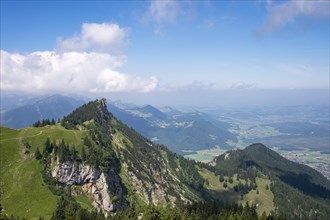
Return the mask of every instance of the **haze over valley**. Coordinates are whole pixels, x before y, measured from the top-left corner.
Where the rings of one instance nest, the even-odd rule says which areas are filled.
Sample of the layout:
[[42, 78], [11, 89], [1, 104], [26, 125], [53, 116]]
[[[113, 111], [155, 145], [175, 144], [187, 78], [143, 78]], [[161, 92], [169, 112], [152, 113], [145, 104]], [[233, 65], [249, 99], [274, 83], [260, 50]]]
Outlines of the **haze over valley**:
[[68, 219], [83, 220], [160, 219], [193, 220], [216, 219], [278, 220], [293, 219], [330, 219], [330, 42], [330, 4], [328, 0], [206, 1], [153, 0], [143, 1], [18, 1], [2, 0], [0, 11], [0, 219]]
[[[288, 106], [238, 107], [214, 107], [180, 106], [176, 109], [168, 106], [156, 107], [149, 105], [139, 105], [132, 103], [126, 103], [119, 100], [115, 101], [108, 99], [108, 109], [120, 120], [154, 142], [165, 145], [171, 150], [186, 157], [205, 162], [209, 162], [216, 156], [232, 149], [241, 149], [253, 143], [263, 143], [287, 158], [294, 161], [311, 166], [323, 174], [326, 178], [330, 178], [329, 153], [329, 109], [328, 105]], [[17, 105], [22, 97], [12, 95], [4, 98], [13, 100], [17, 99], [17, 102], [3, 110], [1, 116], [1, 125], [16, 128], [30, 126], [38, 120], [53, 119], [58, 120], [76, 108], [87, 102], [88, 98], [79, 97], [79, 98], [58, 95], [42, 96], [30, 96], [29, 102]]]

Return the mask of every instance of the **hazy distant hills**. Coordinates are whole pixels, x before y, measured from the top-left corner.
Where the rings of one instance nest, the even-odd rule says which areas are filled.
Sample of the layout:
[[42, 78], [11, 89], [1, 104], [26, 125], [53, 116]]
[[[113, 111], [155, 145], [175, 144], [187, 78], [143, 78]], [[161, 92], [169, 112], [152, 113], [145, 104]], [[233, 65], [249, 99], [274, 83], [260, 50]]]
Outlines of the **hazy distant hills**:
[[172, 150], [178, 153], [183, 154], [185, 150], [197, 150], [208, 149], [217, 146], [227, 149], [232, 149], [226, 142], [229, 140], [236, 142], [236, 137], [228, 131], [230, 125], [225, 122], [221, 122], [214, 119], [205, 113], [198, 112], [184, 113], [169, 107], [165, 107], [160, 110], [150, 105], [147, 105], [143, 107], [131, 107], [117, 101], [117, 102], [108, 102], [108, 108], [119, 120], [132, 127], [137, 131], [157, 143], [163, 144], [167, 146]]
[[[120, 120], [156, 143], [167, 145], [172, 150], [180, 154], [184, 154], [187, 149], [190, 153], [196, 150], [209, 149], [218, 146], [224, 149], [232, 149], [227, 143], [228, 139], [236, 143], [236, 136], [228, 131], [230, 125], [225, 122], [220, 122], [214, 119], [205, 113], [197, 112], [184, 113], [167, 106], [160, 109], [150, 105], [146, 105], [141, 107], [133, 104], [127, 104], [120, 101], [108, 101], [108, 109]], [[4, 105], [1, 106], [3, 110], [1, 114], [1, 125], [13, 128], [20, 128], [30, 126], [38, 120], [55, 118], [55, 122], [79, 106], [85, 103], [83, 100], [71, 97], [59, 95], [53, 95], [45, 97], [22, 97], [18, 99], [14, 97], [7, 98], [3, 98]]]
[[[30, 126], [35, 122], [39, 120], [46, 119], [55, 119], [56, 121], [84, 103], [84, 101], [73, 98], [67, 96], [57, 95], [53, 95], [51, 96], [27, 99], [26, 101], [21, 100], [22, 104], [20, 106], [16, 107], [15, 103], [12, 103], [13, 108], [7, 110], [1, 113], [1, 125], [6, 126], [13, 128], [20, 128]], [[10, 108], [10, 105], [5, 107]], [[2, 102], [6, 102], [3, 99]]]

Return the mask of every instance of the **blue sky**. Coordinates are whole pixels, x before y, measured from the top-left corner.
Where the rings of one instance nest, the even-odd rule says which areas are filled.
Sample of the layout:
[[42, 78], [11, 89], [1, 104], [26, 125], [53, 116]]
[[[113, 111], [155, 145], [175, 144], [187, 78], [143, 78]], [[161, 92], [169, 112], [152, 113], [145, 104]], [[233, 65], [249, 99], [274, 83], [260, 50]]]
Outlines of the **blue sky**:
[[[311, 94], [310, 101], [315, 97], [315, 91], [320, 91], [317, 96], [325, 96], [319, 102], [323, 102], [328, 98], [329, 88], [329, 1], [259, 1], [167, 1], [69, 1], [1, 1], [1, 90], [21, 92], [33, 91], [37, 92], [76, 93], [90, 95], [116, 97], [129, 101], [156, 102], [158, 96], [165, 96], [164, 100], [176, 100], [181, 102], [194, 103], [193, 97], [189, 102], [189, 94], [206, 94], [200, 99], [210, 99], [209, 104], [215, 101], [209, 97], [224, 97], [228, 94], [251, 94], [251, 96], [234, 95], [239, 103], [243, 99], [257, 100], [255, 94], [263, 90], [271, 91], [286, 90], [298, 95], [292, 99], [304, 100], [304, 92]], [[263, 100], [274, 97], [268, 94]]]

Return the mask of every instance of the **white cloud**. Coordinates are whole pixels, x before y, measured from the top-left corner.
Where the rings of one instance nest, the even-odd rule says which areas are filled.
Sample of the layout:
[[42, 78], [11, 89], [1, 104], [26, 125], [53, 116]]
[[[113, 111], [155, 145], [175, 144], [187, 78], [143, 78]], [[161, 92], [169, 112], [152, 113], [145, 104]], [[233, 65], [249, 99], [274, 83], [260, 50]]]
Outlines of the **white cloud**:
[[30, 91], [48, 91], [71, 92], [126, 92], [130, 91], [145, 92], [150, 92], [156, 88], [158, 82], [155, 77], [150, 77], [146, 79], [121, 73], [115, 70], [125, 62], [126, 58], [103, 53], [71, 52], [58, 53], [53, 51], [38, 51], [26, 55], [9, 53], [5, 51], [1, 50], [1, 90]]
[[177, 2], [173, 0], [156, 0], [152, 1], [148, 9], [148, 15], [156, 22], [161, 23], [166, 22], [164, 23], [176, 21], [174, 20], [176, 19], [178, 12], [179, 8]]
[[179, 3], [173, 0], [153, 0], [147, 10], [144, 16], [144, 19], [150, 22], [156, 23], [155, 24], [155, 29], [156, 33], [161, 33], [164, 25], [170, 23], [174, 22], [177, 18], [180, 10]]
[[0, 84], [3, 91], [12, 91], [35, 92], [41, 91], [46, 92], [56, 92], [85, 93], [92, 92], [96, 93], [101, 92], [149, 92], [155, 89], [158, 85], [158, 81], [156, 77], [143, 78], [136, 76], [121, 73], [117, 70], [127, 61], [125, 55], [113, 55], [109, 53], [118, 46], [120, 47], [125, 40], [127, 32], [116, 24], [107, 23], [99, 24], [92, 23], [90, 24], [86, 23], [82, 25], [82, 30], [80, 35], [65, 39], [59, 41], [57, 50], [51, 51], [36, 51], [28, 54], [12, 53], [1, 50], [1, 80]]
[[110, 69], [105, 69], [104, 71], [99, 74], [96, 80], [97, 84], [102, 86], [99, 86], [90, 90], [92, 92], [119, 92], [124, 91], [128, 92], [135, 91], [145, 92], [149, 92], [153, 90], [157, 87], [158, 82], [157, 78], [152, 76], [147, 79], [144, 79], [139, 77], [135, 77], [128, 75], [122, 74], [118, 72], [114, 71]]
[[80, 34], [67, 39], [58, 39], [57, 46], [58, 51], [88, 51], [111, 52], [121, 52], [126, 43], [127, 35], [127, 29], [122, 28], [118, 25], [113, 23], [100, 23], [102, 24], [94, 23], [84, 23], [81, 27], [81, 32]]
[[329, 0], [312, 0], [314, 1], [306, 0], [291, 0], [275, 4], [271, 0], [267, 3], [269, 14], [265, 22], [259, 29], [257, 32], [258, 35], [266, 34], [278, 29], [286, 25], [291, 22], [292, 22], [300, 16], [320, 18], [329, 18]]

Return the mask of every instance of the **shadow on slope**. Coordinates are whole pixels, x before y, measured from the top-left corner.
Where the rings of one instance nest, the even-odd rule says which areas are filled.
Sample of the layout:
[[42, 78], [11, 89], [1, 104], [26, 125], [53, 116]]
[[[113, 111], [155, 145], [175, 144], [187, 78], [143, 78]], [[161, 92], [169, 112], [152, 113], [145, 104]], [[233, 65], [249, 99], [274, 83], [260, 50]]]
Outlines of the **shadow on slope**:
[[283, 175], [279, 175], [280, 180], [292, 186], [293, 187], [298, 189], [302, 191], [306, 194], [315, 197], [319, 197], [325, 199], [329, 199], [330, 197], [330, 190], [329, 190], [324, 187], [311, 182], [312, 177], [307, 174], [298, 174], [291, 172], [284, 172], [284, 174]]

